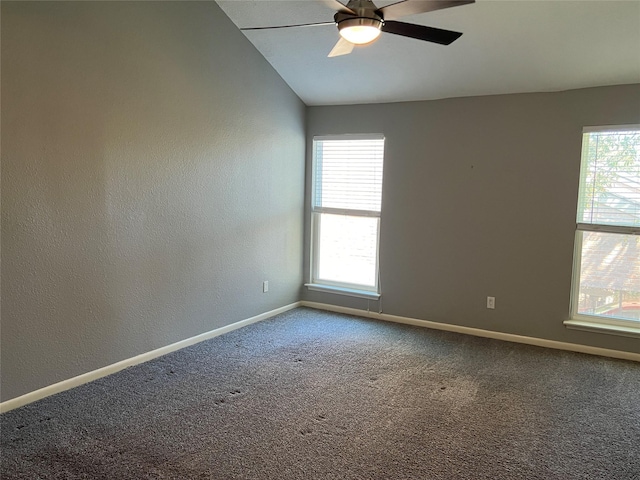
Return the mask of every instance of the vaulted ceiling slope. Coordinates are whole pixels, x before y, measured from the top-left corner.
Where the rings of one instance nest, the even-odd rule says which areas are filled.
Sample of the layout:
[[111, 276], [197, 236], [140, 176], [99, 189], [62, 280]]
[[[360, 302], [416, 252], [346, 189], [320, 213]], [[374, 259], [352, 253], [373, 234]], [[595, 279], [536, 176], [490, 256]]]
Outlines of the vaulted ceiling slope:
[[[478, 0], [472, 4], [404, 17], [402, 21], [462, 32], [463, 36], [447, 47], [385, 33], [373, 44], [356, 48], [350, 55], [328, 58], [329, 53], [339, 37], [335, 25], [244, 32], [247, 37], [307, 105], [379, 103], [496, 94], [554, 91], [596, 86], [640, 83], [640, 0], [623, 1], [599, 0], [514, 0], [504, 1]], [[333, 13], [322, 0], [218, 0], [219, 5], [239, 28], [332, 21]], [[396, 2], [374, 0], [378, 8]]]

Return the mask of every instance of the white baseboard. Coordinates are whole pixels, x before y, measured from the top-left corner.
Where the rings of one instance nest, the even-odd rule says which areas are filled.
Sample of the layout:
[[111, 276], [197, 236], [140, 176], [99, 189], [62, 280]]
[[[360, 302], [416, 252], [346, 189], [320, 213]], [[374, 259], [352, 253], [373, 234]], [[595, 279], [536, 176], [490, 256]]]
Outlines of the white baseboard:
[[640, 354], [564, 342], [542, 339], [448, 324], [361, 310], [357, 309], [307, 301], [300, 301], [195, 336], [77, 376], [0, 403], [0, 414], [47, 397], [117, 372], [125, 368], [142, 363], [172, 352], [277, 315], [301, 306], [399, 323], [477, 336], [556, 349], [629, 360], [640, 362]]
[[118, 362], [71, 378], [42, 388], [15, 398], [0, 403], [0, 414], [38, 400], [112, 374], [124, 369], [153, 359], [172, 352], [235, 330], [285, 312], [300, 306], [300, 302], [296, 302], [280, 308], [224, 326], [154, 350]]
[[302, 301], [301, 306], [370, 318], [452, 332], [488, 338], [555, 349], [628, 360], [640, 362], [640, 354], [635, 353], [576, 344], [511, 334], [436, 322], [369, 311], [314, 302]]

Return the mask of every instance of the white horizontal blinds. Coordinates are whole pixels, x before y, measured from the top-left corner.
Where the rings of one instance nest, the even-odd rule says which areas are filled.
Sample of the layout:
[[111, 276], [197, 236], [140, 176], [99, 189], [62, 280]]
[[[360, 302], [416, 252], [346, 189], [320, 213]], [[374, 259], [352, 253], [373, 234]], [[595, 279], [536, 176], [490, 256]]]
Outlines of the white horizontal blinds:
[[326, 209], [352, 210], [380, 213], [383, 170], [384, 139], [380, 138], [373, 139], [318, 139], [314, 141], [316, 165], [315, 171], [313, 207], [315, 211], [322, 211]]
[[628, 128], [616, 130], [586, 131], [583, 135], [582, 168], [581, 172], [577, 221], [582, 224], [604, 225], [630, 227], [640, 227], [640, 127], [633, 129]]

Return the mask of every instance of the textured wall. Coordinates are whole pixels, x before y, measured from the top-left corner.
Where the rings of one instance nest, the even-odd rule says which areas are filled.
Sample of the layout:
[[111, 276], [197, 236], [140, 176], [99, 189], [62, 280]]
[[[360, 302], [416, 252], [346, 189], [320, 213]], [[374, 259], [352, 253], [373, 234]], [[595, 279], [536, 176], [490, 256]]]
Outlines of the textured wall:
[[[583, 125], [640, 124], [640, 84], [552, 93], [494, 96], [396, 104], [308, 108], [307, 124], [308, 149], [313, 135], [352, 133], [383, 133], [386, 137], [380, 256], [383, 312], [391, 314], [497, 331], [636, 352], [640, 352], [640, 342], [636, 339], [566, 329], [562, 322], [568, 318], [582, 134]], [[304, 292], [303, 299], [367, 309], [367, 301], [316, 292]], [[496, 310], [486, 310], [486, 296], [496, 296]], [[370, 308], [378, 310], [378, 302], [370, 302]], [[305, 264], [310, 264], [307, 250]]]
[[[304, 105], [213, 2], [2, 2], [2, 323], [1, 328], [2, 400], [296, 301], [302, 279], [302, 252], [304, 165]], [[262, 280], [270, 280], [270, 292], [262, 294]]]

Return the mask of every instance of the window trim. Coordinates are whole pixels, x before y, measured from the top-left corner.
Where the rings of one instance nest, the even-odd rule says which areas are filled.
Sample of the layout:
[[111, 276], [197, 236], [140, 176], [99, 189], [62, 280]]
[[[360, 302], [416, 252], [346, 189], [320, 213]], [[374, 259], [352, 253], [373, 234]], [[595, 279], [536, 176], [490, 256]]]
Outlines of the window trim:
[[350, 288], [321, 284], [311, 283], [307, 283], [303, 285], [309, 289], [307, 290], [315, 291], [333, 293], [348, 296], [370, 300], [378, 300], [381, 296], [381, 294], [376, 292]]
[[[379, 299], [381, 295], [380, 288], [380, 271], [379, 266], [381, 207], [380, 211], [342, 209], [327, 207], [314, 207], [316, 183], [315, 175], [317, 162], [315, 144], [319, 141], [341, 140], [345, 141], [356, 140], [385, 140], [384, 134], [339, 134], [335, 135], [325, 135], [313, 136], [311, 152], [311, 168], [310, 225], [310, 234], [309, 283], [304, 284], [309, 290], [326, 292], [367, 299]], [[360, 217], [377, 218], [376, 248], [375, 261], [376, 265], [375, 274], [375, 285], [371, 286], [360, 284], [354, 284], [346, 282], [339, 282], [317, 278], [318, 267], [319, 235], [319, 220], [322, 213], [328, 214]], [[384, 168], [384, 149], [383, 151], [383, 170]]]
[[[576, 223], [570, 298], [570, 319], [563, 321], [566, 327], [572, 329], [611, 334], [632, 337], [640, 337], [640, 322], [636, 321], [598, 315], [590, 315], [578, 312], [583, 236], [583, 232], [592, 232], [631, 235], [640, 235], [640, 227], [583, 223]], [[581, 139], [584, 143], [584, 134], [591, 133], [636, 131], [640, 129], [640, 124], [631, 124], [616, 126], [589, 126], [583, 128]], [[580, 197], [580, 186], [583, 182], [583, 177], [586, 173], [583, 167], [583, 159], [584, 145], [582, 145], [581, 152], [578, 196]], [[581, 205], [576, 203], [576, 215]]]
[[640, 338], [640, 327], [626, 324], [618, 324], [623, 321], [608, 320], [602, 317], [579, 315], [577, 317], [564, 321], [564, 325], [569, 329], [592, 332], [609, 334], [635, 338]]

